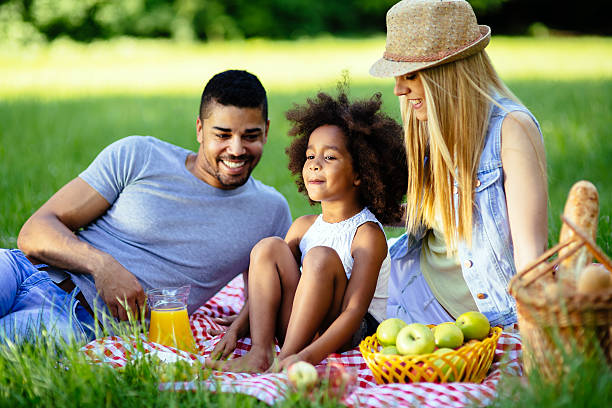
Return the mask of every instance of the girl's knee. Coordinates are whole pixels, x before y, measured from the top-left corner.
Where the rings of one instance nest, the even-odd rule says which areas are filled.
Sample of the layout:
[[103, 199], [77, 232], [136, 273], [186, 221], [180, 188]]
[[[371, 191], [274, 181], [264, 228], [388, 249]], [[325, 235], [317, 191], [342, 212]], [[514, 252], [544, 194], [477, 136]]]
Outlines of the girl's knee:
[[261, 240], [255, 245], [251, 251], [250, 257], [252, 262], [258, 262], [264, 259], [273, 259], [274, 256], [283, 251], [283, 249], [289, 249], [287, 244], [282, 238], [276, 237], [268, 237]]
[[329, 272], [340, 272], [344, 273], [344, 267], [338, 253], [333, 248], [322, 246], [317, 246], [309, 250], [304, 257], [302, 264], [302, 273], [319, 274], [323, 274], [326, 276], [332, 276]]

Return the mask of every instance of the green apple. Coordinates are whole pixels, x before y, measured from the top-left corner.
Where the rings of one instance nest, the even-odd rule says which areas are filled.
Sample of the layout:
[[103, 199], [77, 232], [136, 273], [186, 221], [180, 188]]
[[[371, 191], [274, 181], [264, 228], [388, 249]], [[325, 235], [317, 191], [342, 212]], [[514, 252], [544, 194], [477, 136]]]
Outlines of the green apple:
[[298, 361], [290, 366], [287, 371], [288, 378], [295, 388], [301, 391], [306, 391], [312, 389], [318, 381], [318, 373], [315, 367], [311, 364], [307, 362], [303, 361]]
[[376, 335], [379, 343], [382, 347], [394, 345], [396, 344], [396, 338], [398, 333], [402, 328], [406, 326], [405, 322], [398, 318], [389, 318], [380, 323], [376, 331]]
[[447, 348], [454, 349], [460, 347], [463, 343], [464, 339], [464, 335], [461, 329], [453, 322], [447, 322], [436, 325], [433, 329], [433, 332], [435, 341], [435, 345], [439, 348]]
[[434, 360], [433, 364], [440, 368], [444, 376], [448, 375], [447, 380], [451, 382], [455, 380], [455, 375], [451, 367], [447, 362], [448, 361], [449, 361], [455, 366], [457, 371], [457, 375], [460, 375], [462, 369], [466, 362], [460, 357], [456, 355], [451, 357], [449, 353], [455, 352], [454, 350], [449, 348], [440, 348], [433, 352], [438, 355], [442, 355], [449, 354], [446, 358], [448, 360], [446, 361], [441, 358]]
[[419, 323], [413, 323], [407, 325], [401, 329], [397, 335], [396, 342], [396, 346], [401, 355], [414, 355], [431, 353], [435, 348], [435, 342], [433, 333], [429, 327]]
[[475, 311], [471, 311], [464, 313], [458, 317], [455, 324], [460, 328], [463, 333], [466, 340], [476, 339], [477, 340], [482, 340], [488, 336], [490, 329], [490, 324], [487, 318], [482, 313]]
[[385, 346], [380, 352], [381, 354], [390, 355], [398, 355], [400, 354], [396, 346]]

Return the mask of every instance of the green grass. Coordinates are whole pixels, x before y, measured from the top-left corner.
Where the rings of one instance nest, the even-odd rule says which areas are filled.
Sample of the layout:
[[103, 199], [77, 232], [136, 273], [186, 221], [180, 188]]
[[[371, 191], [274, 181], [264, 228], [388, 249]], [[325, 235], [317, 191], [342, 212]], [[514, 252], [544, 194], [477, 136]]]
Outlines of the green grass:
[[[187, 148], [196, 149], [194, 125], [199, 99], [199, 88], [191, 95], [137, 95], [115, 96], [109, 95], [55, 99], [38, 99], [33, 97], [11, 98], [0, 101], [0, 191], [3, 197], [0, 201], [0, 247], [14, 247], [19, 228], [32, 213], [58, 189], [85, 168], [102, 148], [113, 141], [131, 134], [151, 135]], [[612, 121], [612, 80], [534, 81], [517, 79], [508, 81], [509, 85], [538, 118], [543, 130], [547, 152], [550, 196], [550, 243], [557, 242], [561, 215], [569, 188], [576, 180], [585, 179], [592, 181], [599, 188], [601, 205], [598, 244], [608, 253], [612, 253], [612, 196], [609, 179], [609, 159], [612, 155], [609, 125]], [[255, 177], [274, 186], [288, 198], [294, 218], [312, 211], [304, 196], [298, 193], [288, 171], [277, 171], [286, 168], [287, 160], [283, 150], [288, 145], [287, 128], [283, 113], [295, 102], [302, 102], [320, 88], [307, 91], [269, 91], [271, 130], [262, 161], [255, 171]], [[393, 96], [391, 82], [377, 87], [359, 83], [352, 86], [353, 96], [368, 96], [378, 90], [383, 92], [385, 110], [399, 120], [397, 99]]]
[[[53, 407], [166, 407], [266, 407], [267, 405], [254, 398], [241, 394], [223, 393], [215, 394], [202, 389], [197, 385], [195, 392], [170, 392], [158, 390], [158, 385], [163, 378], [159, 363], [149, 359], [139, 359], [122, 369], [114, 369], [107, 365], [92, 365], [78, 348], [71, 346], [62, 346], [60, 351], [56, 350], [54, 345], [41, 341], [33, 345], [26, 344], [20, 347], [0, 348], [0, 407], [24, 407], [28, 406]], [[190, 371], [184, 366], [177, 365], [175, 373], [177, 379], [190, 378]]]
[[[0, 43], [0, 95], [20, 98], [26, 95], [53, 99], [77, 95], [104, 94], [191, 94], [198, 91], [213, 74], [229, 68], [242, 68], [256, 73], [269, 90], [308, 90], [335, 82], [343, 70], [349, 70], [352, 78], [357, 82], [375, 84], [375, 89], [389, 80], [371, 78], [368, 73], [370, 65], [382, 56], [385, 40], [384, 35], [361, 39], [341, 39], [328, 37], [295, 41], [267, 41], [255, 39], [229, 43], [187, 44], [164, 40], [144, 40], [120, 39], [89, 44], [78, 44], [63, 40], [57, 40], [49, 46], [18, 49]], [[612, 38], [519, 38], [493, 37], [487, 49], [503, 79], [546, 79], [551, 80], [612, 79]]]
[[[183, 360], [174, 363], [164, 362], [152, 354], [145, 354], [141, 338], [143, 325], [136, 322], [130, 325], [122, 324], [114, 326], [115, 335], [138, 339], [130, 351], [134, 357], [124, 367], [114, 368], [107, 364], [93, 364], [87, 355], [80, 350], [80, 345], [56, 341], [47, 337], [40, 337], [31, 343], [0, 345], [0, 408], [31, 407], [72, 407], [93, 408], [170, 407], [220, 407], [263, 408], [269, 405], [249, 395], [228, 392], [214, 393], [202, 384], [211, 374], [210, 370], [201, 368], [197, 363], [191, 365]], [[326, 394], [327, 384], [323, 383], [318, 391], [314, 393], [311, 399], [296, 391], [289, 391], [284, 400], [275, 402], [278, 408], [308, 407], [321, 407], [332, 408], [341, 406], [337, 399]], [[161, 389], [159, 384], [191, 381], [195, 388], [186, 391], [174, 392]]]
[[[538, 370], [534, 370], [524, 377], [504, 377], [498, 387], [498, 396], [490, 406], [494, 408], [525, 407], [546, 407], [569, 408], [577, 407], [586, 408], [597, 408], [608, 405], [612, 397], [612, 370], [605, 363], [605, 357], [597, 346], [592, 343], [588, 349], [589, 356], [560, 352], [564, 362], [563, 369], [554, 363], [555, 358], [537, 353], [537, 361], [541, 364], [549, 360], [551, 368], [559, 369], [558, 373], [563, 373], [555, 380], [546, 377]], [[559, 334], [553, 330], [550, 335], [561, 345]]]
[[[26, 219], [60, 187], [80, 173], [103, 147], [113, 141], [131, 134], [151, 135], [187, 148], [196, 149], [195, 120], [201, 89], [210, 75], [227, 68], [246, 68], [257, 74], [269, 91], [271, 131], [263, 158], [254, 175], [287, 196], [294, 218], [315, 210], [297, 190], [286, 168], [287, 123], [283, 113], [294, 103], [300, 103], [320, 89], [331, 90], [345, 68], [352, 77], [352, 96], [368, 96], [377, 90], [383, 93], [384, 109], [399, 121], [398, 99], [392, 95], [392, 81], [368, 78], [367, 68], [382, 52], [384, 37], [360, 40], [319, 39], [294, 42], [272, 42], [257, 40], [226, 44], [187, 45], [164, 41], [137, 41], [125, 39], [86, 46], [59, 41], [45, 48], [14, 49], [0, 47], [0, 247], [15, 247], [19, 229]], [[547, 153], [550, 198], [549, 207], [550, 244], [558, 240], [561, 213], [571, 184], [583, 178], [592, 181], [599, 189], [601, 206], [597, 241], [606, 253], [612, 254], [612, 192], [610, 182], [612, 148], [612, 38], [565, 38], [537, 39], [493, 37], [489, 52], [502, 77], [537, 117], [542, 127]], [[68, 371], [57, 364], [57, 355], [44, 345], [16, 350], [0, 349], [0, 406], [58, 406], [65, 405], [96, 406], [263, 406], [252, 398], [227, 394], [158, 392], [156, 372], [146, 362], [124, 371], [89, 365], [77, 351], [66, 351], [63, 358], [70, 362]], [[567, 382], [557, 387], [532, 378], [526, 384], [510, 378], [504, 380], [504, 393], [496, 402], [496, 406], [583, 406], [588, 396], [600, 401], [610, 400], [610, 372], [601, 361], [576, 368], [568, 380], [583, 385], [573, 388]], [[402, 231], [389, 230], [391, 236]], [[588, 393], [577, 392], [582, 386]]]

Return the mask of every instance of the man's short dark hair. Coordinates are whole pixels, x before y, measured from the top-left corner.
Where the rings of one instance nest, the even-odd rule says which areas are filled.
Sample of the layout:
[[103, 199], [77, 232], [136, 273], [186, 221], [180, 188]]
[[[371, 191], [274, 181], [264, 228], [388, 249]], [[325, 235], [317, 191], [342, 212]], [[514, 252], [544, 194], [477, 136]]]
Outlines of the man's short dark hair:
[[199, 111], [200, 119], [208, 118], [210, 105], [214, 101], [222, 105], [229, 106], [234, 106], [240, 108], [261, 108], [263, 118], [266, 122], [268, 118], [268, 111], [266, 91], [257, 77], [249, 72], [242, 70], [228, 70], [217, 74], [210, 79], [203, 90]]

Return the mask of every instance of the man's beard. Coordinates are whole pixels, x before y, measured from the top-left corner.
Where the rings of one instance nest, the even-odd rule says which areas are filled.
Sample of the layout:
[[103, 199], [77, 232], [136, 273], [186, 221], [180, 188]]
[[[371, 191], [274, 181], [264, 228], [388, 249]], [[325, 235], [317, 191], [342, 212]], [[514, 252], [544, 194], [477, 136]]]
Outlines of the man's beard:
[[247, 174], [243, 174], [235, 176], [231, 176], [223, 175], [218, 172], [215, 176], [221, 185], [225, 188], [236, 188], [241, 186], [245, 184], [248, 180], [252, 171], [253, 170], [249, 170]]
[[[256, 159], [251, 155], [243, 155], [236, 157], [219, 157], [217, 160], [217, 171], [214, 172], [214, 176], [224, 188], [230, 189], [239, 187], [245, 184], [248, 180], [257, 162], [253, 161]], [[219, 170], [220, 166], [220, 162], [223, 160], [231, 160], [229, 159], [237, 161], [245, 161], [244, 167], [248, 168], [247, 172], [235, 176], [231, 176], [223, 173]]]

